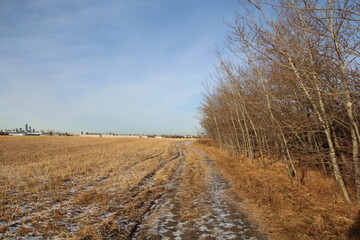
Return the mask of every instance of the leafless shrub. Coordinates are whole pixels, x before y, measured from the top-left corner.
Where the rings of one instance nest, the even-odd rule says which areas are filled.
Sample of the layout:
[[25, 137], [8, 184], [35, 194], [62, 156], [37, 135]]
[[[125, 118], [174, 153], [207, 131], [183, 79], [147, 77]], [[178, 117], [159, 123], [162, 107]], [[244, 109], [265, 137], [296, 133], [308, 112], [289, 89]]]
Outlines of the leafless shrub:
[[266, 159], [277, 158], [283, 162], [289, 177], [295, 183], [301, 183], [300, 168], [315, 168], [322, 169], [325, 175], [331, 172], [340, 188], [345, 200], [349, 203], [354, 200], [360, 203], [359, 116], [360, 89], [359, 84], [359, 17], [360, 5], [354, 1], [331, 0], [327, 1], [300, 0], [290, 1], [264, 1], [251, 0], [242, 2], [246, 14], [236, 16], [235, 24], [229, 24], [231, 29], [228, 38], [229, 52], [219, 54], [218, 74], [214, 78], [217, 84], [206, 91], [200, 112], [202, 116], [201, 123], [208, 135], [219, 147], [239, 156], [244, 153], [247, 158], [256, 160], [261, 167], [267, 165]]

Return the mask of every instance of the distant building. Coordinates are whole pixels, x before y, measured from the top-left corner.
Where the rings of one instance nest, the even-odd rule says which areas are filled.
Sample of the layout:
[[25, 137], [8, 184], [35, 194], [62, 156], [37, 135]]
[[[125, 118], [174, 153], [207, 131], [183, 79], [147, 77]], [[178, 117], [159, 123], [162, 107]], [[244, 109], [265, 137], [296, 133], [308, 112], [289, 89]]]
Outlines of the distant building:
[[35, 132], [29, 132], [24, 135], [28, 136], [39, 136], [42, 134]]
[[25, 132], [28, 132], [28, 124], [25, 124]]
[[26, 134], [22, 133], [14, 132], [10, 132], [9, 135], [14, 136], [23, 136]]

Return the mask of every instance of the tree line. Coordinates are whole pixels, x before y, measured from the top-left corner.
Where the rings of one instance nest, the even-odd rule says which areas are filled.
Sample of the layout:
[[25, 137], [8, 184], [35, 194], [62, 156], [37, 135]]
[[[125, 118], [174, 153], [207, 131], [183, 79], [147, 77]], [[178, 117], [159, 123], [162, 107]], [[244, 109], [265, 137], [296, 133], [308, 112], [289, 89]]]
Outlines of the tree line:
[[200, 122], [207, 135], [222, 148], [234, 154], [244, 154], [265, 167], [268, 158], [276, 158], [282, 160], [292, 181], [299, 182], [299, 168], [318, 168], [323, 170], [325, 174], [333, 176], [347, 202], [356, 201], [360, 203], [359, 121], [360, 117], [359, 44], [359, 26], [360, 6], [356, 0], [326, 0], [322, 1], [310, 0], [250, 0], [242, 2], [245, 14], [236, 14], [234, 23], [229, 25], [226, 51], [218, 52], [217, 74], [213, 78], [216, 82], [207, 88], [200, 111]]

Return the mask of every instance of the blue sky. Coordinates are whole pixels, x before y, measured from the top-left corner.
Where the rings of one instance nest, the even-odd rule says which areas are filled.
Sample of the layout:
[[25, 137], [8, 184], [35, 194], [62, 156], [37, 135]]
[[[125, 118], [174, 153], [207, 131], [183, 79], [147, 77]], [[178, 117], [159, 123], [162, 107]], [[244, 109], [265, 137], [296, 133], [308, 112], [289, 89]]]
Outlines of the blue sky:
[[81, 131], [158, 134], [195, 134], [199, 126], [196, 116], [205, 79], [213, 72], [216, 61], [215, 48], [224, 46], [225, 36], [229, 29], [223, 21], [233, 21], [235, 12], [241, 11], [241, 6], [237, 0], [109, 0], [105, 1], [65, 0], [31, 0], [27, 1], [1, 0], [0, 8], [0, 129], [22, 127], [26, 122], [34, 128], [77, 132]]

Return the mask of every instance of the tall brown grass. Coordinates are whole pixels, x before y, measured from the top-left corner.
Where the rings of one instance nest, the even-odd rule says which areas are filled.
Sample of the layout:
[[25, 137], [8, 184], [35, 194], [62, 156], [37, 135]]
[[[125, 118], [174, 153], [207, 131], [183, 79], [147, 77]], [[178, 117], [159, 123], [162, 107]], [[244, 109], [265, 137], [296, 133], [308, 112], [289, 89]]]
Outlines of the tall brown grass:
[[226, 152], [210, 146], [196, 143], [195, 146], [201, 149], [213, 159], [216, 165], [221, 172], [232, 184], [235, 192], [244, 199], [244, 203], [248, 210], [248, 212], [252, 212], [252, 218], [256, 221], [268, 232], [272, 239], [301, 239], [305, 240], [312, 239], [331, 240], [360, 239], [360, 206], [348, 204], [343, 201], [341, 194], [337, 189], [334, 179], [324, 176], [320, 171], [312, 170], [308, 170], [302, 173], [302, 184], [298, 185], [291, 183], [281, 163], [275, 163], [266, 167], [262, 167], [245, 158], [240, 158], [232, 157]]

